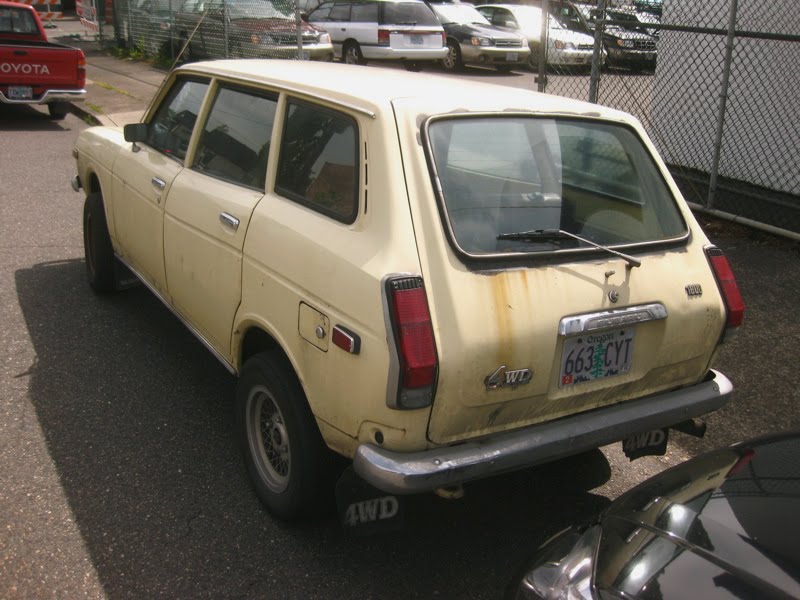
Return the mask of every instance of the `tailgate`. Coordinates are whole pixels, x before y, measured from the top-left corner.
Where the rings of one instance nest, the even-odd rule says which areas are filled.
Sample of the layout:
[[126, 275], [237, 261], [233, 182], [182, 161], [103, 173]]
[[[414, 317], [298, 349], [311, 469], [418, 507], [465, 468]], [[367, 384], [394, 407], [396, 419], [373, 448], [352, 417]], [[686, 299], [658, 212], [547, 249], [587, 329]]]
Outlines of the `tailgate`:
[[49, 44], [45, 45], [31, 44], [27, 45], [0, 45], [0, 85], [19, 85], [50, 89], [55, 88], [76, 88], [78, 80], [78, 63], [79, 51], [71, 47]]
[[443, 44], [443, 38], [442, 31], [424, 27], [414, 27], [410, 28], [390, 31], [390, 46], [394, 49], [433, 49], [442, 48]]
[[[725, 308], [703, 249], [707, 241], [641, 138], [633, 126], [567, 117], [534, 118], [528, 115], [471, 118], [441, 117], [425, 132], [423, 145], [431, 147], [429, 164], [419, 147], [419, 114], [397, 110], [412, 212], [439, 355], [439, 374], [427, 435], [434, 443], [449, 443], [552, 419], [696, 383], [706, 374], [724, 328]], [[607, 250], [599, 250], [561, 234], [564, 230], [582, 234], [586, 238], [634, 255], [642, 264], [637, 267]], [[606, 240], [635, 235], [649, 236], [615, 244]], [[435, 195], [432, 176], [442, 191]], [[646, 179], [637, 189], [636, 177]]]

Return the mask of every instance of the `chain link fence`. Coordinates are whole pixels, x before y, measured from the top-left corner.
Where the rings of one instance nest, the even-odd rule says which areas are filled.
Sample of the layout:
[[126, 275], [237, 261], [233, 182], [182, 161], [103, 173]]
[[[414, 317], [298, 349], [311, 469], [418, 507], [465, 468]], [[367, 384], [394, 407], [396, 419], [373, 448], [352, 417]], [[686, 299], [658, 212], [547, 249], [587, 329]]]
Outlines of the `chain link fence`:
[[304, 22], [300, 17], [300, 9], [293, 0], [115, 0], [113, 21], [114, 39], [117, 45], [137, 54], [169, 61], [232, 58], [274, 58], [316, 60], [333, 60], [333, 49], [328, 35]]
[[[555, 0], [472, 0], [489, 23], [527, 36], [532, 52], [527, 66], [535, 72], [535, 88], [552, 94], [587, 100], [632, 113], [642, 121], [688, 200], [703, 208], [716, 210], [800, 234], [800, 168], [796, 149], [800, 143], [797, 89], [800, 85], [800, 13], [792, 0], [589, 0], [582, 2]], [[332, 60], [334, 51], [328, 36], [299, 18], [319, 4], [320, 0], [77, 0], [94, 6], [101, 37], [135, 54], [160, 58], [165, 64], [207, 58], [267, 57]]]

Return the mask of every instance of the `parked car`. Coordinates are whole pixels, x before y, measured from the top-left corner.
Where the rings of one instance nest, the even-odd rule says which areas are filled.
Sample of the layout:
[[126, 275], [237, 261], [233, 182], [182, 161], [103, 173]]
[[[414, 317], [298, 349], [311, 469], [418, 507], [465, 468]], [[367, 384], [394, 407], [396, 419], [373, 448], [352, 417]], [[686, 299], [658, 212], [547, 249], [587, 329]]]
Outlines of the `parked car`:
[[615, 598], [677, 600], [700, 598], [706, 600], [735, 599], [800, 598], [800, 521], [796, 518], [800, 510], [800, 434], [796, 432], [774, 435], [705, 454], [658, 474], [617, 499], [592, 523], [567, 529], [545, 542], [511, 595], [518, 600], [573, 598], [586, 600]]
[[328, 31], [332, 38], [337, 58], [348, 64], [366, 65], [369, 60], [400, 61], [410, 71], [420, 71], [423, 65], [440, 59], [446, 55], [447, 50], [444, 44], [444, 31], [433, 13], [424, 2], [417, 0], [334, 0], [322, 4], [308, 15], [308, 20]]
[[182, 6], [182, 0], [135, 0], [124, 5], [128, 12], [118, 15], [119, 19], [120, 37], [130, 47], [135, 47], [140, 49], [151, 56], [171, 56], [176, 48], [177, 40], [175, 33], [175, 15]]
[[[478, 5], [478, 10], [492, 25], [519, 33], [527, 39], [531, 51], [528, 63], [531, 70], [538, 71], [539, 67], [542, 29], [542, 11], [539, 7], [510, 4], [493, 4], [491, 5]], [[592, 63], [594, 47], [594, 39], [586, 34], [566, 29], [554, 18], [550, 16], [548, 26], [546, 64], [550, 66], [588, 66]]]
[[298, 57], [298, 25], [294, 9], [287, 5], [257, 0], [185, 0], [175, 17], [175, 26], [180, 51], [185, 59], [191, 61], [203, 58], [301, 58], [305, 60], [329, 61], [333, 59], [333, 48], [329, 35], [323, 30], [301, 21], [299, 25], [301, 33], [302, 56]]
[[[657, 37], [648, 33], [648, 24], [639, 20], [634, 12], [618, 9], [606, 9], [605, 20], [617, 21], [617, 24], [606, 24], [603, 31], [603, 42], [607, 55], [607, 66], [615, 68], [647, 69], [651, 70], [655, 69], [657, 60]], [[589, 28], [593, 31], [596, 23], [601, 17], [600, 11], [596, 9], [591, 9], [588, 24]]]
[[387, 516], [395, 505], [387, 496], [427, 492], [564, 457], [619, 441], [630, 455], [665, 452], [670, 427], [723, 407], [733, 388], [728, 378], [710, 367], [721, 345], [742, 321], [744, 308], [726, 257], [706, 237], [638, 120], [596, 104], [466, 80], [454, 95], [452, 77], [412, 74], [392, 69], [357, 69], [344, 64], [250, 59], [191, 63], [172, 71], [138, 125], [88, 128], [77, 135], [75, 190], [84, 189], [84, 242], [88, 282], [97, 293], [115, 292], [133, 273], [178, 316], [226, 368], [237, 375], [236, 420], [245, 460], [259, 497], [276, 516], [288, 519], [311, 513], [328, 498], [336, 475], [330, 451], [351, 460], [358, 476], [384, 494]]
[[441, 62], [445, 69], [451, 71], [463, 69], [465, 64], [472, 64], [495, 67], [499, 71], [509, 71], [516, 67], [527, 65], [530, 52], [526, 38], [513, 32], [495, 27], [471, 4], [457, 3], [434, 3], [430, 4], [446, 32], [448, 54]]
[[32, 6], [11, 2], [0, 1], [0, 104], [46, 104], [51, 118], [61, 120], [68, 114], [71, 102], [83, 101], [85, 97], [86, 64], [84, 53], [79, 49], [47, 41], [47, 36], [38, 15]]

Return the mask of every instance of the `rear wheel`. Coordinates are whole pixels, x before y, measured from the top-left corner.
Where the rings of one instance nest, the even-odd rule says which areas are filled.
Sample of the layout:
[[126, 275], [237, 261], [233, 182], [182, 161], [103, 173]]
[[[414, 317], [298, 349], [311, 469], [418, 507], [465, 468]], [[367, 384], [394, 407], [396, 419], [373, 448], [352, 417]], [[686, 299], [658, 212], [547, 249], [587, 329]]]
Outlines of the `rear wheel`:
[[65, 102], [55, 102], [47, 104], [50, 117], [54, 120], [63, 120], [70, 111], [70, 104]]
[[442, 66], [449, 71], [455, 71], [463, 69], [463, 61], [458, 43], [452, 40], [448, 40], [447, 43], [448, 53], [442, 60]]
[[346, 64], [361, 65], [366, 65], [368, 61], [364, 58], [359, 45], [355, 42], [348, 42], [343, 49], [343, 60]]
[[325, 445], [298, 380], [287, 361], [280, 355], [273, 353], [262, 353], [252, 357], [245, 363], [237, 387], [237, 425], [245, 461], [257, 495], [270, 512], [281, 519], [291, 520], [321, 513], [334, 506], [333, 497], [335, 479], [338, 475], [333, 454]]

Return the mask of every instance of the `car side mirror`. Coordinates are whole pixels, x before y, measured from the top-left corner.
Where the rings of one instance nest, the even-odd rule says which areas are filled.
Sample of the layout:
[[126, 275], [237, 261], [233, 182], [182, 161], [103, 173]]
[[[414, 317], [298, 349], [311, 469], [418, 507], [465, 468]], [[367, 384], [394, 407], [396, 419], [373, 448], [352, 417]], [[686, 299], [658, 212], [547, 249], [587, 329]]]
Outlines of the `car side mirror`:
[[125, 141], [134, 143], [139, 142], [143, 142], [147, 139], [148, 131], [148, 127], [146, 123], [137, 123], [133, 124], [126, 124], [123, 129], [124, 137]]
[[145, 123], [137, 123], [133, 124], [128, 124], [124, 126], [123, 131], [125, 141], [132, 142], [132, 152], [139, 152], [139, 146], [137, 146], [137, 142], [145, 142], [148, 136], [148, 125]]

